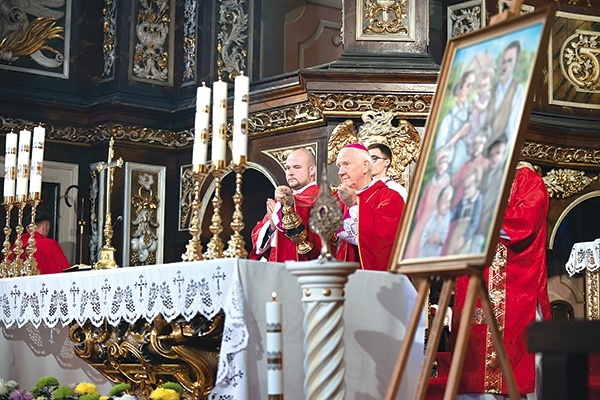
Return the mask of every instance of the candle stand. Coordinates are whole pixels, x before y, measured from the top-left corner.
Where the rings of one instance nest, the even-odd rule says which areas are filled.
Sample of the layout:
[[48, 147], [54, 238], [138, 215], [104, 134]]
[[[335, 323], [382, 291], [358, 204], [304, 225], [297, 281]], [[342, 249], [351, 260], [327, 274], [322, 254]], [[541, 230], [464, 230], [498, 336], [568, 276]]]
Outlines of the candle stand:
[[10, 237], [12, 230], [10, 226], [11, 214], [12, 213], [14, 196], [5, 196], [3, 205], [6, 211], [6, 223], [3, 229], [4, 237], [3, 247], [2, 251], [3, 257], [2, 261], [0, 264], [0, 277], [4, 278], [10, 276], [11, 263], [9, 259], [9, 255], [11, 254], [11, 246]]
[[212, 200], [213, 212], [209, 229], [213, 235], [207, 246], [207, 250], [204, 254], [204, 258], [208, 260], [214, 259], [223, 258], [223, 243], [220, 237], [220, 234], [223, 230], [221, 217], [220, 213], [222, 204], [221, 194], [220, 196], [221, 182], [222, 178], [225, 173], [226, 164], [224, 160], [219, 160], [212, 172], [215, 179], [215, 192]]
[[193, 165], [191, 175], [193, 183], [193, 194], [194, 198], [191, 207], [192, 214], [190, 224], [189, 230], [191, 237], [186, 246], [186, 252], [181, 256], [183, 261], [199, 261], [203, 260], [202, 247], [200, 239], [201, 231], [201, 225], [199, 215], [201, 203], [200, 198], [200, 187], [201, 183], [207, 174], [208, 170], [207, 166], [203, 164], [196, 164], [198, 165]]
[[37, 228], [36, 219], [37, 208], [41, 200], [41, 193], [37, 192], [30, 192], [29, 197], [26, 202], [31, 208], [31, 220], [28, 228], [30, 233], [27, 246], [25, 250], [26, 251], [27, 257], [24, 263], [24, 268], [20, 274], [21, 276], [38, 275], [40, 274], [37, 261], [33, 255], [36, 250], [35, 232]]
[[243, 237], [240, 232], [244, 228], [242, 208], [243, 198], [241, 187], [242, 187], [242, 175], [246, 168], [247, 159], [246, 156], [242, 156], [239, 164], [232, 162], [232, 168], [236, 175], [235, 188], [235, 193], [233, 196], [234, 206], [234, 210], [230, 226], [234, 232], [228, 243], [228, 248], [225, 252], [225, 256], [231, 258], [246, 258], [248, 253], [245, 248], [245, 243]]

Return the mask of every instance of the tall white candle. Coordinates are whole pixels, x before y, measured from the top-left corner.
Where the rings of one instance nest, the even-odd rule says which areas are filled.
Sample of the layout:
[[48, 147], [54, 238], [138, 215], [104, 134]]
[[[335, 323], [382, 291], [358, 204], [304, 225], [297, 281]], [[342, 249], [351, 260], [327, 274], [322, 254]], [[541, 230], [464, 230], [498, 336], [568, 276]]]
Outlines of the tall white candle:
[[17, 148], [18, 136], [15, 132], [6, 133], [6, 150], [4, 154], [4, 198], [15, 196], [15, 184], [17, 177]]
[[211, 94], [211, 90], [203, 81], [202, 86], [197, 88], [196, 110], [195, 119], [195, 132], [192, 159], [192, 164], [197, 165], [206, 164], [207, 158], [209, 131], [209, 121]]
[[283, 351], [282, 318], [282, 305], [277, 301], [275, 291], [272, 294], [272, 300], [266, 303], [266, 324], [267, 328], [266, 339], [267, 365], [267, 387], [269, 396], [276, 395], [284, 395], [283, 364]]
[[18, 136], [14, 131], [6, 134], [5, 157], [4, 191], [4, 198], [15, 196], [16, 170], [17, 158]]
[[31, 131], [25, 129], [20, 131], [19, 136], [17, 167], [16, 192], [16, 197], [26, 197], [27, 195], [29, 175], [30, 150], [31, 142]]
[[232, 154], [233, 162], [240, 165], [242, 157], [247, 157], [248, 129], [248, 114], [249, 92], [249, 78], [242, 73], [235, 78], [234, 87], [234, 116], [233, 121]]
[[44, 152], [45, 138], [45, 128], [38, 126], [33, 129], [33, 138], [31, 152], [30, 180], [29, 185], [29, 193], [34, 194], [41, 193]]
[[211, 155], [212, 161], [215, 166], [219, 166], [219, 161], [226, 161], [226, 141], [227, 119], [227, 83], [222, 81], [220, 77], [219, 80], [213, 84], [213, 96], [212, 139], [212, 150]]

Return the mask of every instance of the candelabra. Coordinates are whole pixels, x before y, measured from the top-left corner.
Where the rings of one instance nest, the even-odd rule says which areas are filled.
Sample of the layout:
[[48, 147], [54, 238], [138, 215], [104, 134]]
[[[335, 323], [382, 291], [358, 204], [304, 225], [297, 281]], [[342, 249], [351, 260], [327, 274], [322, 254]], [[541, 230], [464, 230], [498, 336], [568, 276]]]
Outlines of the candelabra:
[[2, 252], [3, 256], [2, 262], [0, 264], [0, 277], [9, 277], [11, 269], [11, 263], [9, 259], [9, 255], [11, 254], [11, 249], [10, 236], [12, 232], [10, 225], [11, 213], [12, 213], [14, 197], [12, 196], [5, 196], [3, 205], [6, 211], [6, 224], [3, 230], [4, 234], [4, 239]]
[[193, 200], [191, 206], [192, 217], [191, 217], [189, 230], [191, 237], [186, 246], [186, 252], [181, 256], [183, 261], [199, 261], [203, 260], [202, 247], [200, 239], [201, 231], [201, 226], [199, 214], [201, 205], [200, 196], [200, 189], [201, 183], [207, 174], [208, 170], [207, 166], [203, 164], [193, 164], [191, 175], [193, 184]]
[[242, 175], [246, 168], [247, 157], [242, 155], [239, 163], [232, 162], [232, 168], [236, 175], [235, 188], [235, 193], [233, 196], [234, 206], [234, 210], [230, 226], [234, 232], [228, 243], [228, 248], [225, 252], [225, 257], [236, 258], [246, 258], [247, 254], [243, 237], [240, 232], [244, 228], [242, 208], [243, 198], [241, 187], [242, 185]]
[[213, 235], [207, 246], [207, 250], [204, 254], [204, 258], [208, 260], [214, 259], [223, 258], [223, 243], [220, 237], [220, 233], [223, 231], [221, 215], [220, 214], [222, 202], [220, 191], [222, 178], [225, 172], [226, 164], [224, 160], [217, 161], [212, 173], [215, 179], [215, 192], [212, 200], [213, 212], [209, 229]]
[[40, 273], [37, 261], [33, 255], [36, 250], [36, 242], [35, 238], [36, 224], [36, 218], [37, 208], [41, 200], [41, 193], [37, 192], [32, 192], [26, 202], [31, 208], [31, 220], [28, 228], [30, 233], [27, 246], [25, 250], [27, 257], [24, 263], [20, 276], [38, 275]]
[[[36, 242], [35, 238], [36, 224], [35, 225], [36, 212], [38, 205], [41, 200], [41, 193], [31, 193], [29, 198], [21, 195], [16, 197], [12, 196], [5, 196], [3, 205], [6, 211], [6, 224], [3, 230], [5, 237], [3, 245], [2, 253], [4, 257], [0, 265], [0, 277], [14, 277], [36, 275], [40, 274], [37, 261], [33, 255], [36, 250]], [[23, 234], [25, 230], [23, 223], [24, 210], [28, 204], [31, 208], [31, 221], [27, 228], [30, 233], [26, 246], [23, 245]], [[14, 247], [11, 249], [10, 235], [12, 232], [10, 225], [12, 210], [15, 206], [18, 211], [18, 220], [15, 228], [16, 236]]]
[[15, 244], [13, 249], [14, 257], [9, 273], [9, 277], [19, 276], [24, 269], [24, 260], [22, 259], [22, 255], [25, 251], [23, 247], [22, 239], [22, 235], [24, 230], [23, 223], [23, 217], [24, 209], [26, 205], [25, 196], [18, 196], [18, 200], [14, 203], [18, 210], [17, 224], [15, 228], [16, 234]]

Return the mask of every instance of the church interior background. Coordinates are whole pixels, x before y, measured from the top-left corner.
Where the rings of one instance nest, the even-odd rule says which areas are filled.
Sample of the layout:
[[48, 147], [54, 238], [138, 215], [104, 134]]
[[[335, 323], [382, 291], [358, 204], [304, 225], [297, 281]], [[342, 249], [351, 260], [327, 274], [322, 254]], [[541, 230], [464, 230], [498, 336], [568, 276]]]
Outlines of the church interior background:
[[[42, 124], [46, 129], [43, 199], [54, 213], [54, 237], [59, 241], [71, 263], [92, 264], [98, 260], [105, 220], [106, 170], [98, 171], [97, 164], [106, 160], [112, 138], [115, 159], [122, 158], [124, 165], [115, 169], [110, 196], [116, 264], [124, 267], [179, 262], [188, 242], [192, 203], [190, 176], [197, 86], [221, 79], [230, 84], [229, 97], [233, 96], [233, 79], [242, 72], [250, 77], [248, 167], [244, 174], [242, 209], [246, 250], [250, 252], [250, 230], [263, 215], [265, 199], [272, 196], [274, 186], [285, 182], [284, 157], [292, 148], [309, 147], [316, 152], [320, 173], [324, 166], [327, 178], [334, 184], [338, 175], [329, 155], [340, 145], [331, 139], [340, 132], [403, 135], [406, 148], [393, 150], [400, 157], [395, 176], [409, 188], [447, 41], [485, 26], [501, 5], [498, 0], [341, 0], [145, 0], [57, 1], [31, 0], [27, 5], [3, 0], [0, 17], [0, 146], [4, 147], [5, 133]], [[557, 9], [548, 46], [539, 74], [543, 74], [542, 84], [535, 88], [534, 104], [520, 157], [540, 168], [549, 192], [548, 237], [549, 293], [556, 319], [600, 319], [599, 291], [600, 279], [594, 269], [570, 277], [565, 269], [573, 244], [597, 240], [600, 215], [600, 151], [598, 144], [600, 108], [600, 0], [524, 0], [522, 14], [551, 3]], [[208, 175], [201, 185], [201, 242], [205, 249], [210, 239], [215, 181]], [[230, 224], [234, 208], [235, 174], [229, 168], [221, 182], [223, 238], [232, 236]], [[142, 212], [155, 208], [152, 219], [140, 222]], [[380, 129], [370, 125], [373, 118], [380, 121]], [[33, 33], [24, 38], [18, 35], [28, 29]]]

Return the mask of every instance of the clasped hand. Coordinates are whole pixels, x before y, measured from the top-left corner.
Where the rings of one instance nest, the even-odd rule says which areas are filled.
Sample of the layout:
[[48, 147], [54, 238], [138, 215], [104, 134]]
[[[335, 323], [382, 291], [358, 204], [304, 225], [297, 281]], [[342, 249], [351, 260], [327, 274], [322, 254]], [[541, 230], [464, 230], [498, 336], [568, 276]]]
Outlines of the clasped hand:
[[288, 186], [283, 185], [276, 187], [274, 195], [275, 199], [285, 205], [293, 206], [294, 202], [294, 199], [292, 191]]
[[344, 185], [340, 185], [338, 189], [338, 195], [341, 200], [347, 207], [351, 207], [355, 205], [357, 200], [357, 196], [355, 190]]

